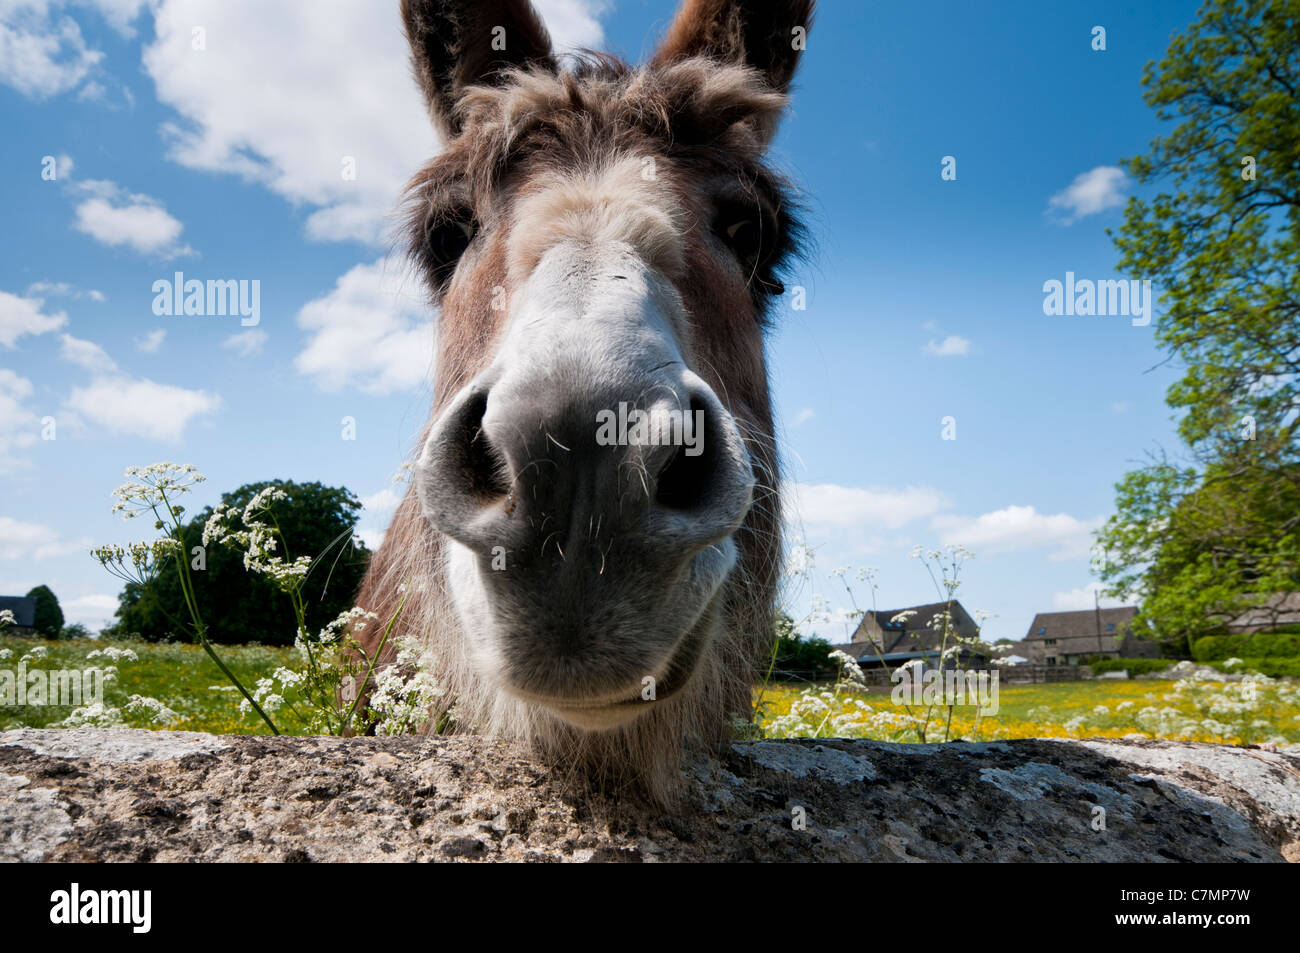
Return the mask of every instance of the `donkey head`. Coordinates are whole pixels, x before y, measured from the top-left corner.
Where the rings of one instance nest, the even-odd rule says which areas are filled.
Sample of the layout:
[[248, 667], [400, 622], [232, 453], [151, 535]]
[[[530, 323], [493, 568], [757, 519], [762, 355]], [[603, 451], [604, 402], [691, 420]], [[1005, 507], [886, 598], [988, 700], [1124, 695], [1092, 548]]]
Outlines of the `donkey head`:
[[440, 310], [434, 412], [416, 469], [415, 491], [426, 521], [442, 536], [444, 581], [473, 673], [500, 694], [581, 730], [611, 729], [630, 722], [690, 687], [715, 707], [743, 703], [700, 675], [750, 663], [770, 603], [778, 554], [776, 472], [762, 332], [797, 232], [784, 182], [763, 164], [811, 17], [811, 0], [688, 0], [648, 65], [636, 69], [592, 53], [562, 67], [528, 0], [402, 0], [417, 79], [446, 148], [411, 182], [410, 248]]

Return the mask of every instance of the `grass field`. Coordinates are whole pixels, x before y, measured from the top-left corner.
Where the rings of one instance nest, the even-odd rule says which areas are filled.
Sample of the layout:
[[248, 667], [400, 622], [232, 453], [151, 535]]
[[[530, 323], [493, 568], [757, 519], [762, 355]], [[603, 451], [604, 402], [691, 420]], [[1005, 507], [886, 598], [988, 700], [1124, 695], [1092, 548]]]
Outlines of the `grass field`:
[[[1241, 743], [1264, 741], [1300, 742], [1300, 684], [1293, 680], [1263, 681], [1250, 690], [1248, 682], [1195, 684], [1155, 680], [1096, 680], [1001, 687], [998, 714], [975, 721], [972, 709], [955, 709], [950, 736], [980, 738], [1119, 736], [1134, 733], [1181, 739]], [[95, 665], [116, 664], [118, 675], [105, 692], [105, 705], [124, 709], [132, 694], [155, 698], [178, 715], [164, 726], [153, 723], [147, 712], [122, 712], [122, 722], [128, 726], [228, 733], [260, 733], [266, 730], [255, 715], [241, 716], [238, 710], [239, 695], [197, 645], [105, 642], [90, 640], [58, 641], [0, 638], [0, 670], [16, 671], [19, 658], [42, 646], [46, 657], [27, 661], [26, 669], [83, 669]], [[918, 740], [906, 711], [892, 704], [887, 689], [863, 695], [842, 691], [836, 696], [833, 684], [802, 686], [775, 684], [755, 690], [760, 727], [770, 737], [843, 736], [902, 741]], [[298, 659], [294, 649], [257, 646], [220, 647], [221, 656], [249, 688], [279, 666], [296, 667]], [[71, 708], [0, 706], [0, 729], [23, 726], [44, 727], [69, 716]], [[90, 653], [110, 647], [130, 649], [139, 660], [89, 659]], [[944, 710], [933, 715], [931, 740], [942, 739]], [[278, 719], [286, 730], [293, 719]]]
[[[1107, 679], [1000, 687], [997, 714], [976, 719], [973, 708], [955, 708], [948, 737], [985, 740], [1030, 737], [1118, 737], [1135, 734], [1172, 739], [1229, 743], [1300, 742], [1300, 683], [1285, 679], [1237, 682], [1178, 682], [1156, 679], [1123, 681]], [[834, 736], [917, 742], [914, 717], [891, 701], [889, 689], [883, 687], [864, 694], [843, 690], [836, 695], [833, 682], [814, 686], [774, 684], [754, 689], [759, 723], [770, 737]], [[946, 709], [936, 709], [930, 718], [928, 740], [943, 740]], [[913, 708], [917, 718], [924, 719], [924, 712]]]
[[[26, 668], [59, 669], [84, 669], [92, 665], [116, 665], [119, 677], [105, 690], [105, 704], [120, 708], [135, 694], [157, 699], [181, 716], [167, 728], [222, 733], [260, 733], [267, 730], [255, 716], [241, 717], [237, 707], [240, 695], [198, 645], [110, 642], [91, 640], [50, 641], [0, 637], [0, 657], [8, 649], [12, 656], [0, 659], [0, 669], [15, 670], [20, 657], [36, 646], [45, 646], [47, 656]], [[296, 650], [251, 645], [218, 647], [222, 659], [250, 690], [258, 678], [268, 676], [276, 667], [297, 665]], [[69, 716], [71, 708], [26, 706], [22, 708], [0, 706], [0, 728], [24, 726], [43, 727]], [[92, 651], [111, 647], [129, 649], [138, 656], [138, 661], [110, 661], [86, 658]], [[124, 713], [124, 722], [130, 727], [158, 727], [145, 715]]]

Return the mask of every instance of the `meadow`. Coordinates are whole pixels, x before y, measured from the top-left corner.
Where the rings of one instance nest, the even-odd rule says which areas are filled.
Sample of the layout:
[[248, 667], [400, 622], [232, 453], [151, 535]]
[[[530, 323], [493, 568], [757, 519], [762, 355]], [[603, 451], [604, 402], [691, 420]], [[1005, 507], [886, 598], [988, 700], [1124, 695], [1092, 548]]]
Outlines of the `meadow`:
[[[949, 723], [947, 708], [930, 712], [928, 741], [962, 737], [981, 740], [1027, 737], [1120, 737], [1130, 735], [1228, 743], [1300, 743], [1300, 682], [1252, 676], [1241, 681], [1097, 680], [1000, 687], [997, 714], [978, 718], [972, 708], [955, 708]], [[87, 640], [52, 641], [0, 637], [0, 670], [14, 671], [26, 655], [25, 669], [84, 669], [95, 666], [116, 668], [116, 676], [105, 689], [104, 707], [118, 710], [119, 724], [131, 727], [247, 734], [267, 731], [255, 714], [240, 715], [237, 694], [198, 645]], [[855, 737], [907, 742], [918, 740], [915, 717], [924, 718], [924, 712], [892, 704], [888, 689], [858, 690], [842, 681], [807, 685], [775, 683], [755, 688], [758, 734], [767, 737]], [[220, 647], [222, 657], [240, 679], [250, 686], [281, 668], [300, 664], [295, 649], [249, 645]], [[0, 706], [0, 729], [52, 726], [72, 715], [71, 707]], [[167, 710], [160, 720], [157, 707], [129, 705], [133, 695], [156, 700]], [[109, 648], [121, 658], [94, 657]]]
[[1249, 675], [1238, 681], [1208, 681], [1144, 678], [1129, 680], [1100, 679], [1066, 682], [1000, 686], [997, 714], [981, 716], [972, 707], [936, 708], [930, 710], [893, 704], [889, 688], [857, 689], [845, 682], [810, 685], [771, 684], [754, 689], [758, 724], [764, 737], [849, 737], [900, 742], [920, 741], [919, 727], [924, 729], [927, 741], [964, 739], [981, 741], [1033, 737], [1059, 738], [1140, 736], [1181, 740], [1242, 744], [1266, 742], [1289, 744], [1300, 742], [1300, 681]]
[[[0, 669], [15, 670], [21, 657], [43, 647], [44, 657], [27, 663], [26, 669], [85, 669], [93, 665], [116, 667], [118, 676], [105, 689], [104, 705], [122, 709], [133, 695], [157, 699], [178, 716], [161, 726], [147, 710], [121, 713], [124, 726], [224, 733], [264, 733], [267, 729], [254, 715], [242, 716], [238, 709], [239, 695], [198, 645], [177, 643], [109, 642], [90, 639], [55, 641], [0, 636]], [[218, 651], [232, 671], [248, 686], [283, 666], [294, 667], [300, 662], [296, 650], [255, 645], [221, 646]], [[0, 730], [21, 726], [46, 727], [68, 717], [73, 710], [65, 706], [0, 707]], [[138, 660], [91, 658], [91, 653], [108, 649], [130, 650]]]

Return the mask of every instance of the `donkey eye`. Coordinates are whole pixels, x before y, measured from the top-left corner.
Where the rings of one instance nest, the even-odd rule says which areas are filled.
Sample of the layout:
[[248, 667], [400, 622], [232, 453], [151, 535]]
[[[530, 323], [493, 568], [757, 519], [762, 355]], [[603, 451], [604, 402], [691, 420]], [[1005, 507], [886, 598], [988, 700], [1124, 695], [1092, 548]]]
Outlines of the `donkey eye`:
[[431, 216], [426, 223], [424, 251], [431, 271], [438, 280], [445, 280], [469, 246], [477, 231], [477, 225], [468, 211], [461, 211], [449, 216], [444, 214]]
[[724, 211], [719, 219], [718, 228], [720, 235], [734, 251], [743, 264], [751, 266], [757, 262], [763, 251], [763, 232], [760, 220], [756, 218], [753, 212], [739, 213], [744, 217], [738, 217], [738, 213]]
[[760, 241], [761, 232], [756, 221], [746, 219], [732, 224], [726, 227], [725, 231], [731, 243], [738, 251], [751, 248], [757, 252]]
[[767, 290], [778, 285], [767, 272], [777, 245], [777, 223], [763, 206], [750, 202], [722, 202], [718, 207], [714, 230], [718, 237], [731, 248], [748, 277], [755, 279]]

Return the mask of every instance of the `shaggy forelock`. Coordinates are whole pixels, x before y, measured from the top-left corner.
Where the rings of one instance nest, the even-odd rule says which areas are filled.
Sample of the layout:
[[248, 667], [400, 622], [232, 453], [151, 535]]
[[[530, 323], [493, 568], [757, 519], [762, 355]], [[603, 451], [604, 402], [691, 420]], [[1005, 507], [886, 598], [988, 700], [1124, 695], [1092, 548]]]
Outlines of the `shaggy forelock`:
[[623, 128], [697, 144], [729, 131], [732, 126], [746, 120], [753, 141], [746, 143], [727, 143], [761, 151], [762, 142], [758, 137], [774, 124], [788, 101], [786, 96], [770, 88], [757, 71], [739, 64], [725, 65], [703, 58], [686, 59], [663, 67], [633, 68], [609, 55], [587, 54], [571, 69], [557, 72], [536, 68], [515, 71], [496, 85], [469, 89], [456, 110], [468, 133], [502, 138], [506, 146], [534, 126], [553, 121], [557, 115], [586, 116], [610, 128]]
[[[563, 172], [578, 164], [593, 164], [614, 155], [663, 154], [671, 159], [708, 163], [737, 173], [778, 198], [783, 215], [792, 207], [789, 184], [762, 164], [762, 156], [788, 98], [770, 87], [756, 70], [742, 65], [723, 65], [707, 58], [690, 58], [659, 67], [633, 67], [607, 54], [587, 53], [575, 58], [570, 68], [557, 72], [540, 67], [510, 70], [498, 75], [494, 84], [469, 88], [456, 109], [460, 133], [447, 142], [444, 151], [413, 178], [407, 188], [405, 242], [418, 257], [420, 238], [430, 211], [454, 198], [486, 218], [497, 205], [498, 191], [512, 166], [525, 158]], [[792, 251], [798, 225], [792, 216], [782, 224]]]

